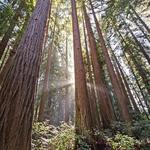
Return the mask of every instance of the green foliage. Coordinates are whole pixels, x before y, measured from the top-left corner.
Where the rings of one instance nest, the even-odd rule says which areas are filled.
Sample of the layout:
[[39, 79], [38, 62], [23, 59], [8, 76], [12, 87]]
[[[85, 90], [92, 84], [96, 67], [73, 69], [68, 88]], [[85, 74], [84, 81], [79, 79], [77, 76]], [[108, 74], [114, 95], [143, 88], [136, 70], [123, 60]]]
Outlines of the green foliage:
[[46, 134], [48, 132], [49, 128], [46, 123], [38, 122], [37, 122], [33, 124], [33, 135], [34, 133], [39, 134]]
[[50, 129], [50, 125], [49, 125], [45, 122], [41, 123], [43, 122], [36, 122], [33, 124], [32, 137], [32, 149], [37, 150], [42, 150], [48, 147], [49, 140], [52, 136], [53, 135], [49, 134]]
[[111, 124], [112, 131], [114, 134], [118, 133], [127, 134], [129, 130], [128, 131], [129, 128], [125, 122], [117, 121], [115, 122], [113, 122], [112, 126]]
[[59, 132], [60, 128], [55, 127], [49, 124], [50, 123], [46, 121], [44, 122], [36, 122], [33, 124], [32, 139], [32, 149], [35, 150], [44, 150], [49, 148], [49, 145], [50, 139], [57, 135]]
[[131, 137], [127, 135], [120, 134], [116, 134], [114, 138], [109, 138], [108, 141], [110, 145], [111, 145], [113, 150], [133, 150], [136, 143], [137, 145], [138, 141]]
[[[132, 126], [129, 126], [122, 122], [114, 122], [112, 125], [112, 134], [114, 134], [114, 138], [113, 136], [107, 136], [110, 137], [108, 140], [112, 147], [115, 148], [120, 146], [120, 148], [124, 148], [127, 146], [123, 144], [125, 144], [129, 145], [129, 148], [126, 149], [130, 149], [134, 142], [134, 146], [140, 147], [140, 149], [145, 150], [146, 150], [150, 149], [149, 138], [150, 140], [150, 120], [145, 119], [145, 116], [142, 115], [137, 117], [138, 119], [132, 123]], [[133, 137], [130, 137], [128, 134], [127, 136], [129, 129], [132, 134]], [[136, 139], [138, 140], [135, 140]]]
[[[104, 144], [107, 146], [112, 148], [112, 150], [132, 150], [136, 149], [136, 147], [140, 148], [142, 150], [149, 150], [150, 148], [149, 140], [150, 138], [150, 121], [148, 120], [143, 119], [139, 119], [139, 121], [134, 121], [132, 126], [129, 127], [129, 126], [122, 122], [114, 122], [112, 125], [111, 129], [99, 130], [95, 130], [94, 133], [94, 140], [92, 140], [92, 144], [94, 141], [96, 142]], [[76, 136], [74, 127], [65, 123], [62, 123], [59, 127], [55, 127], [51, 125], [49, 125], [47, 121], [43, 123], [34, 123], [33, 125], [32, 144], [34, 145], [33, 148], [35, 150], [42, 150], [46, 149], [50, 147], [54, 150], [73, 150], [75, 146], [75, 143], [77, 143], [77, 149], [80, 150], [87, 150], [91, 149], [91, 141], [89, 141], [90, 137], [91, 133], [87, 130], [87, 134], [89, 137], [86, 137], [82, 135], [77, 135]], [[129, 129], [132, 133], [132, 136], [127, 134]]]
[[133, 122], [133, 124], [131, 128], [131, 129], [133, 133], [136, 138], [140, 139], [140, 140], [149, 138], [150, 140], [150, 120], [142, 119], [144, 120], [140, 120]]
[[87, 139], [85, 136], [80, 135], [76, 135], [76, 137], [75, 137], [77, 142], [77, 146], [79, 150], [89, 150], [90, 149], [90, 145], [88, 144]]
[[6, 31], [9, 25], [9, 20], [11, 20], [11, 19], [14, 14], [14, 12], [12, 6], [9, 4], [7, 4], [0, 2], [0, 36], [4, 34]]
[[55, 150], [73, 150], [74, 148], [75, 138], [75, 134], [74, 129], [73, 127], [66, 124], [62, 124], [60, 127], [60, 130], [58, 134], [50, 140], [50, 147]]

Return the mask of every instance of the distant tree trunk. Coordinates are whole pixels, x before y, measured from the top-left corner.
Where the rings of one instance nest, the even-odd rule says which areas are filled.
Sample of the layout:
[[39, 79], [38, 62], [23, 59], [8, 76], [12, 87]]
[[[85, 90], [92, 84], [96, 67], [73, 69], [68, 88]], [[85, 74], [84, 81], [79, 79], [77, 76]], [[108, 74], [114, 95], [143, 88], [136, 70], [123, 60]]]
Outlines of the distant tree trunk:
[[[92, 76], [92, 71], [90, 57], [88, 50], [88, 48], [86, 34], [84, 21], [83, 22], [84, 37], [85, 45], [86, 55], [87, 61], [86, 59], [87, 63], [87, 67], [90, 86], [89, 84], [89, 90], [88, 94], [89, 92], [90, 105], [91, 109], [90, 107], [91, 111], [92, 119], [93, 126], [94, 124], [96, 128], [100, 128], [101, 127], [100, 118], [100, 113], [98, 111], [97, 100], [95, 91], [94, 87], [95, 85], [94, 80]], [[83, 19], [84, 20], [84, 17]]]
[[[132, 67], [132, 65], [130, 61], [127, 57], [125, 52], [123, 51], [124, 56], [128, 63], [132, 72], [132, 73], [134, 76], [137, 84], [144, 99], [144, 100], [149, 112], [150, 112], [150, 108], [148, 100], [143, 91], [140, 84], [134, 71]], [[141, 72], [142, 71], [138, 69], [141, 69], [141, 66], [136, 62], [135, 57], [133, 61], [134, 63], [136, 68], [139, 72], [139, 73], [142, 78], [144, 82], [145, 86], [149, 84], [149, 80], [145, 80], [147, 79], [145, 72], [143, 77], [143, 71]], [[123, 47], [125, 51], [129, 51], [129, 56], [133, 58], [132, 53], [129, 47], [129, 49], [126, 48], [127, 43], [120, 32], [118, 31], [120, 30], [116, 30], [118, 34], [119, 38], [120, 38], [124, 45]], [[147, 87], [146, 88], [149, 94], [149, 91]], [[145, 79], [144, 77], [145, 75]]]
[[[67, 123], [69, 123], [69, 112], [70, 108], [69, 101], [69, 86], [66, 86], [65, 91], [64, 107], [64, 121]], [[65, 68], [65, 77], [67, 82], [69, 79], [69, 77], [68, 74], [69, 76], [68, 72], [69, 74], [68, 70], [69, 72], [68, 67], [68, 42], [67, 31], [66, 34], [66, 53]]]
[[92, 62], [94, 74], [96, 87], [97, 94], [99, 101], [100, 105], [99, 105], [102, 118], [103, 125], [105, 128], [109, 127], [111, 123], [113, 120], [113, 113], [109, 97], [106, 86], [105, 85], [102, 79], [102, 75], [98, 61], [97, 55], [97, 51], [96, 44], [93, 32], [92, 30], [90, 21], [86, 11], [85, 5], [84, 7], [83, 5], [84, 13], [85, 20], [87, 31], [89, 41], [89, 45], [91, 53]]
[[133, 11], [134, 14], [137, 18], [142, 24], [149, 33], [150, 33], [150, 29], [141, 18], [135, 10], [131, 4], [130, 6], [129, 6], [132, 11], [131, 14]]
[[32, 16], [29, 21], [27, 28], [17, 49], [17, 52], [12, 65], [4, 79], [4, 81], [1, 87], [0, 92], [0, 134], [1, 132], [0, 140], [0, 144], [1, 150], [31, 150], [31, 136], [32, 122], [34, 106], [34, 95], [39, 71], [40, 61], [42, 50], [44, 37], [45, 29], [46, 24], [50, 8], [50, 0], [38, 0], [37, 4]]
[[[132, 88], [134, 92], [136, 97], [137, 97], [138, 100], [138, 104], [142, 107], [144, 113], [145, 113], [146, 116], [149, 119], [149, 117], [142, 102], [141, 97], [139, 95], [138, 91], [136, 90], [136, 87], [132, 84]], [[122, 73], [124, 74], [125, 78], [127, 78], [127, 76], [125, 72]], [[138, 107], [139, 110], [142, 110]], [[130, 84], [131, 84], [131, 83]], [[129, 85], [128, 85], [129, 86]], [[141, 111], [140, 112], [141, 112]]]
[[[139, 89], [140, 89], [141, 94], [143, 97], [145, 103], [147, 107], [149, 108], [148, 104], [147, 99], [141, 87], [140, 82], [139, 82], [133, 69], [129, 60], [126, 56], [126, 54], [124, 54], [125, 60], [126, 58], [128, 65], [129, 63], [130, 69], [136, 81], [136, 85], [137, 84]], [[148, 108], [149, 111], [150, 114], [150, 111]], [[141, 103], [142, 103], [142, 102], [141, 101]]]
[[149, 84], [150, 86], [150, 81], [149, 77], [146, 76], [148, 75], [145, 71], [145, 69], [144, 71], [140, 64], [140, 62], [137, 62], [137, 61], [133, 53], [129, 48], [128, 50], [128, 54], [129, 52], [130, 57], [132, 60], [136, 69], [141, 77], [143, 81], [143, 83], [144, 83], [147, 90], [150, 96], [150, 91]]
[[42, 122], [40, 121], [44, 121], [44, 113], [46, 102], [47, 102], [50, 88], [49, 87], [49, 78], [51, 66], [52, 61], [52, 57], [53, 49], [52, 51], [53, 47], [50, 45], [53, 43], [50, 43], [48, 50], [48, 56], [46, 65], [46, 69], [45, 74], [43, 86], [42, 94], [39, 107], [38, 120], [38, 121]]
[[54, 29], [53, 30], [52, 40], [49, 44], [48, 49], [48, 53], [46, 67], [45, 73], [43, 86], [41, 99], [40, 102], [38, 117], [38, 121], [44, 121], [44, 111], [46, 103], [48, 99], [50, 87], [49, 86], [50, 82], [49, 84], [49, 79], [52, 62], [53, 54], [53, 44], [55, 35], [56, 19], [55, 17]]
[[120, 82], [117, 79], [114, 69], [114, 68], [110, 59], [107, 48], [106, 47], [105, 43], [100, 27], [94, 11], [94, 10], [91, 0], [89, 0], [90, 2], [90, 6], [91, 4], [92, 11], [96, 25], [97, 31], [98, 31], [98, 35], [100, 40], [100, 45], [102, 49], [104, 56], [107, 67], [112, 83], [115, 93], [115, 94], [117, 97], [119, 108], [122, 117], [121, 118], [128, 123], [132, 122], [131, 121], [131, 117], [129, 113], [129, 109], [127, 103], [127, 98], [123, 92]]
[[79, 134], [85, 134], [85, 130], [89, 129], [90, 130], [92, 125], [91, 122], [91, 115], [89, 109], [90, 107], [88, 101], [88, 96], [86, 82], [85, 70], [84, 67], [82, 54], [80, 38], [79, 28], [76, 9], [76, 4], [75, 0], [71, 0], [72, 8], [72, 17], [73, 35], [74, 55], [75, 71], [75, 93], [76, 111], [76, 133]]
[[120, 64], [115, 55], [114, 53], [113, 56], [115, 60], [116, 66], [117, 64], [116, 69], [118, 70], [117, 73], [118, 71], [118, 75], [119, 73], [122, 78], [124, 82], [124, 84], [128, 93], [130, 99], [134, 109], [136, 112], [140, 113], [140, 111], [138, 107], [132, 94], [129, 86], [123, 72], [121, 68]]
[[11, 38], [12, 34], [13, 31], [15, 26], [18, 22], [19, 17], [23, 6], [21, 3], [20, 5], [16, 11], [15, 14], [12, 19], [10, 23], [10, 25], [8, 29], [4, 35], [1, 41], [0, 42], [0, 60], [2, 57], [4, 52], [10, 38]]
[[139, 49], [144, 56], [148, 63], [150, 64], [150, 58], [146, 52], [143, 47], [134, 34], [130, 28], [124, 20], [122, 19], [126, 26], [129, 32], [132, 36], [134, 40], [139, 48]]
[[135, 17], [134, 16], [132, 12], [130, 12], [131, 17], [136, 26], [138, 27], [143, 34], [145, 38], [146, 38], [149, 43], [150, 43], [150, 39], [147, 34], [147, 31], [145, 34], [145, 30], [144, 32], [143, 26], [141, 26], [138, 22], [137, 18]]

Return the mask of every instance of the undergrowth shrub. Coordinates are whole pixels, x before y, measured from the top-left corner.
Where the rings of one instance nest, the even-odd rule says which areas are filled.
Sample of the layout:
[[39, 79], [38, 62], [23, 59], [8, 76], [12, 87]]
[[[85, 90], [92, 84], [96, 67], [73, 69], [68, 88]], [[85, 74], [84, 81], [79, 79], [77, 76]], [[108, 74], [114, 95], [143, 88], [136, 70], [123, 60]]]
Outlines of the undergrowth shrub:
[[127, 135], [119, 134], [117, 134], [113, 137], [115, 138], [109, 138], [107, 139], [109, 144], [111, 145], [112, 149], [113, 150], [134, 150], [135, 149], [135, 145], [139, 142], [138, 141], [134, 139], [134, 138]]
[[[93, 131], [91, 134], [88, 130], [87, 133], [87, 137], [81, 135], [77, 135], [76, 136], [74, 127], [65, 123], [62, 123], [59, 127], [55, 127], [50, 125], [46, 123], [35, 123], [33, 126], [33, 138], [34, 150], [74, 150], [75, 145], [75, 141], [77, 143], [76, 148], [78, 150], [91, 150], [92, 144], [95, 144], [101, 146], [103, 145], [109, 149], [114, 150], [145, 150], [150, 150], [150, 122], [149, 120], [139, 119], [141, 120], [134, 121], [130, 127], [124, 123], [122, 122], [114, 122], [111, 127], [110, 129], [98, 130], [94, 130], [94, 134], [94, 139], [90, 139], [90, 135], [93, 134]], [[131, 133], [129, 135], [128, 132], [130, 129]]]
[[58, 134], [51, 139], [49, 144], [51, 148], [51, 150], [73, 150], [74, 148], [75, 138], [75, 134], [73, 126], [70, 126], [66, 124], [63, 124], [60, 126], [60, 130]]

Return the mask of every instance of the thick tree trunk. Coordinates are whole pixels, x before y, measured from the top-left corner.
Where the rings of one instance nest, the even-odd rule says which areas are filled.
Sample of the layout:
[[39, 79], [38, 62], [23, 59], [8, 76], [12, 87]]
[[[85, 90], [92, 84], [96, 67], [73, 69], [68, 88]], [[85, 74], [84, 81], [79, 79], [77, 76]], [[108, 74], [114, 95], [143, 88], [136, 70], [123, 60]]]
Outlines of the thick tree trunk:
[[93, 124], [96, 128], [100, 128], [101, 127], [100, 118], [100, 113], [98, 112], [98, 108], [96, 95], [95, 90], [95, 85], [94, 80], [92, 76], [92, 71], [90, 57], [88, 50], [88, 48], [86, 34], [84, 20], [83, 22], [84, 37], [85, 45], [86, 55], [87, 61], [86, 59], [87, 63], [87, 66], [89, 82], [89, 90], [88, 90], [90, 102], [90, 106], [92, 118], [92, 122]]
[[84, 131], [88, 129], [90, 130], [92, 125], [91, 122], [91, 115], [89, 109], [90, 107], [88, 101], [88, 96], [86, 82], [86, 78], [84, 66], [83, 61], [81, 46], [79, 28], [76, 9], [76, 4], [75, 0], [71, 0], [72, 8], [72, 17], [73, 35], [74, 55], [75, 71], [75, 90], [76, 114], [76, 125], [77, 131], [76, 129], [77, 134], [82, 134], [86, 133]]
[[34, 106], [34, 94], [36, 89], [36, 85], [39, 71], [41, 52], [42, 54], [42, 49], [46, 24], [50, 8], [50, 0], [38, 0], [37, 4], [32, 16], [29, 21], [26, 31], [17, 49], [17, 52], [13, 64], [9, 70], [7, 74], [4, 79], [4, 81], [0, 90], [0, 134], [1, 132], [0, 140], [0, 144], [1, 150], [31, 150], [31, 134], [32, 122]]
[[113, 120], [113, 113], [112, 108], [109, 97], [106, 86], [105, 85], [102, 79], [102, 71], [100, 69], [99, 62], [98, 64], [97, 51], [96, 44], [93, 32], [92, 30], [90, 21], [88, 15], [87, 15], [85, 6], [83, 6], [84, 12], [85, 21], [86, 25], [87, 31], [89, 42], [89, 46], [91, 51], [91, 55], [93, 68], [95, 80], [97, 95], [100, 105], [99, 104], [102, 119], [103, 125], [105, 128], [110, 126], [110, 125]]
[[98, 31], [98, 35], [100, 40], [100, 45], [102, 49], [104, 56], [104, 57], [107, 67], [112, 83], [115, 93], [115, 94], [117, 97], [119, 107], [119, 111], [120, 109], [122, 119], [128, 123], [132, 122], [131, 121], [131, 117], [129, 113], [129, 109], [127, 104], [128, 104], [127, 102], [127, 98], [123, 92], [122, 87], [121, 89], [121, 85], [119, 81], [119, 79], [118, 81], [115, 73], [114, 68], [110, 59], [107, 48], [106, 47], [105, 43], [100, 27], [94, 11], [94, 10], [91, 0], [89, 0], [91, 5], [92, 11], [96, 25], [97, 31]]

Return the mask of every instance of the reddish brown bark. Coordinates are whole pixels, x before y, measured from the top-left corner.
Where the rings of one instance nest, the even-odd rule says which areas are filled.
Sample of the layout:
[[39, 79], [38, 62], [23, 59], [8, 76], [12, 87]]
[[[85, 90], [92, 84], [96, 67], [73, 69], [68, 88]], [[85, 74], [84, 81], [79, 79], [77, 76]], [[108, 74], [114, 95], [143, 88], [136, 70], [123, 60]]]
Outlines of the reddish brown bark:
[[90, 2], [90, 6], [91, 4], [92, 11], [96, 25], [97, 31], [98, 31], [98, 35], [100, 40], [100, 45], [102, 49], [104, 56], [104, 57], [107, 67], [111, 80], [115, 93], [116, 96], [118, 101], [119, 109], [121, 113], [121, 116], [123, 120], [129, 123], [131, 122], [131, 117], [129, 113], [129, 109], [127, 103], [128, 105], [126, 98], [126, 96], [125, 96], [121, 87], [121, 84], [117, 78], [115, 73], [114, 68], [110, 59], [107, 48], [106, 47], [105, 43], [100, 27], [94, 11], [94, 10], [91, 0], [89, 0]]
[[[86, 34], [84, 20], [83, 22], [84, 37], [85, 47], [86, 53], [87, 71], [88, 77], [86, 78], [89, 78], [89, 86], [88, 91], [90, 104], [90, 108], [92, 117], [92, 121], [93, 125], [97, 128], [100, 128], [101, 127], [100, 120], [100, 115], [98, 111], [97, 100], [95, 90], [95, 85], [94, 80], [92, 76], [92, 71], [90, 57], [88, 50], [88, 48]], [[88, 81], [87, 79], [87, 83], [88, 85]]]
[[85, 130], [88, 129], [90, 130], [92, 125], [91, 124], [91, 115], [89, 109], [90, 108], [88, 102], [88, 96], [86, 84], [86, 79], [84, 66], [83, 61], [81, 46], [79, 29], [77, 15], [76, 8], [76, 4], [75, 0], [71, 0], [72, 8], [72, 18], [73, 34], [73, 38], [74, 54], [75, 72], [75, 90], [76, 114], [76, 126], [77, 130], [76, 130], [79, 134], [84, 133]]
[[99, 69], [102, 67], [100, 67], [97, 56], [97, 51], [96, 44], [93, 32], [92, 30], [90, 21], [88, 15], [87, 15], [85, 6], [83, 6], [84, 12], [85, 20], [87, 31], [89, 41], [89, 45], [91, 53], [92, 63], [94, 73], [96, 88], [98, 98], [100, 105], [99, 104], [102, 120], [104, 128], [105, 127], [111, 126], [110, 125], [113, 120], [113, 113], [112, 108], [111, 106], [109, 97], [106, 86], [105, 85], [102, 78], [102, 70]]
[[32, 16], [29, 21], [27, 28], [23, 37], [17, 49], [17, 52], [13, 64], [9, 70], [7, 74], [4, 79], [4, 81], [0, 90], [0, 134], [1, 132], [0, 140], [0, 144], [1, 150], [31, 150], [31, 133], [33, 113], [34, 101], [34, 94], [36, 89], [36, 85], [39, 71], [41, 52], [42, 54], [42, 48], [46, 24], [49, 12], [50, 6], [50, 0], [38, 0], [37, 4]]

